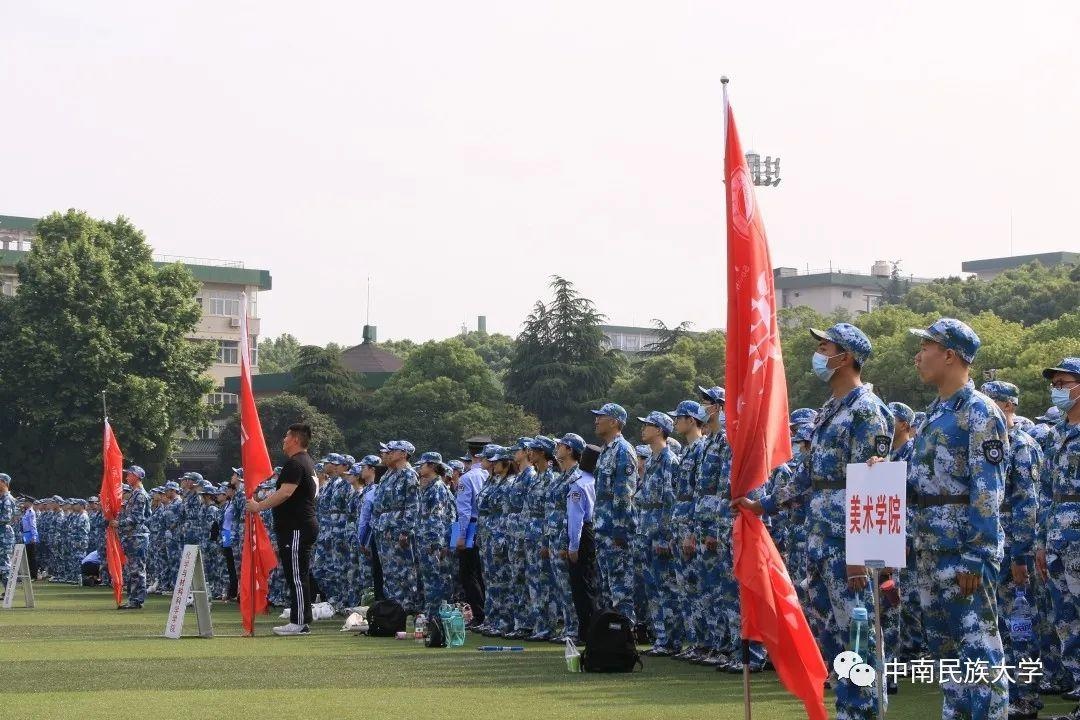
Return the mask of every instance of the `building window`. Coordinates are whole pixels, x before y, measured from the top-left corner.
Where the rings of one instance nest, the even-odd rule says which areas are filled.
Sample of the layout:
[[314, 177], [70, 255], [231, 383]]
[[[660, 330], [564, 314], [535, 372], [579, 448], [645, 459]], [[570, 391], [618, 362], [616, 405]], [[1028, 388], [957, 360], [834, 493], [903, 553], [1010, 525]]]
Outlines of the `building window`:
[[0, 295], [11, 297], [15, 295], [14, 282], [12, 281], [4, 281], [0, 287]]
[[239, 342], [228, 340], [218, 340], [218, 348], [217, 363], [224, 364], [235, 365], [239, 364]]
[[844, 290], [843, 292], [842, 290], [843, 297], [848, 298], [852, 298], [852, 291], [850, 290]]
[[240, 317], [240, 300], [239, 293], [220, 291], [214, 291], [209, 293], [209, 315], [213, 316], [236, 317]]
[[238, 404], [238, 394], [223, 392], [220, 388], [206, 395], [208, 404], [217, 406], [236, 405]]
[[215, 440], [220, 437], [221, 429], [218, 425], [210, 425], [199, 430], [196, 434], [197, 438], [201, 440]]
[[251, 366], [258, 366], [258, 340], [256, 336], [249, 336], [249, 354]]

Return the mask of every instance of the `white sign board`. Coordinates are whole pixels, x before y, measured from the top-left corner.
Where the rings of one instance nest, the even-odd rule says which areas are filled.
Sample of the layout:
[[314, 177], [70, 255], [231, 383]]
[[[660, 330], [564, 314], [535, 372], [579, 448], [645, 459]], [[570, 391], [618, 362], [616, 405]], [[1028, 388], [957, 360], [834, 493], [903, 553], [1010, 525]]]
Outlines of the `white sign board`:
[[10, 572], [3, 599], [3, 609], [12, 609], [17, 582], [22, 581], [24, 594], [24, 603], [26, 608], [35, 608], [35, 602], [31, 578], [24, 544], [16, 544], [12, 552], [9, 565]]
[[847, 465], [845, 515], [847, 564], [864, 565], [871, 561], [881, 561], [885, 567], [902, 567], [906, 565], [905, 551], [906, 527], [906, 484], [907, 462], [880, 462], [871, 467], [864, 463]]
[[189, 544], [184, 546], [165, 631], [164, 636], [171, 639], [180, 639], [189, 595], [193, 598], [197, 616], [199, 637], [213, 637], [213, 631], [210, 610], [210, 603], [199, 544]]

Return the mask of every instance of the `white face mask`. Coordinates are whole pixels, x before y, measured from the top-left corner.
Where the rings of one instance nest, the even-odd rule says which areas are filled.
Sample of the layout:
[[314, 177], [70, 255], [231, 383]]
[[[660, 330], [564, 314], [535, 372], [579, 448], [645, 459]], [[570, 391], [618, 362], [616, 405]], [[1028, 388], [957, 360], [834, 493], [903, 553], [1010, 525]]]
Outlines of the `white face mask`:
[[827, 356], [819, 352], [815, 352], [812, 358], [812, 370], [817, 377], [823, 382], [827, 383], [831, 378], [835, 372], [835, 368], [828, 368], [827, 363], [833, 358], [845, 353], [842, 352], [832, 356]]

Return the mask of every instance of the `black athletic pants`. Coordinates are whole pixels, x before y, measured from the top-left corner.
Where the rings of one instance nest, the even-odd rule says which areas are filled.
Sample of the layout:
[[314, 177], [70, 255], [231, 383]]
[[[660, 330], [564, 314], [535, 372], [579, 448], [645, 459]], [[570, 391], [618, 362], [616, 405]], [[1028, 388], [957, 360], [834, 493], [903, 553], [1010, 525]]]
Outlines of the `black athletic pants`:
[[226, 563], [228, 578], [228, 587], [226, 593], [226, 598], [230, 600], [237, 598], [238, 588], [238, 580], [236, 572], [235, 559], [232, 547], [224, 547], [223, 545], [222, 550]]
[[484, 606], [486, 589], [482, 575], [479, 546], [458, 551], [459, 563], [459, 579], [466, 601], [471, 606], [474, 624], [484, 621]]
[[[27, 559], [30, 576], [33, 580], [37, 580], [38, 569], [37, 554], [37, 542], [25, 543], [25, 551]], [[10, 570], [14, 573], [18, 572], [15, 567]]]
[[278, 551], [286, 586], [290, 596], [290, 623], [304, 625], [312, 623], [312, 599], [310, 595], [310, 571], [311, 551], [315, 540], [314, 533], [298, 530], [277, 532]]
[[575, 564], [567, 561], [572, 598], [579, 621], [579, 642], [584, 642], [598, 601], [598, 579], [594, 533], [592, 523], [584, 523], [579, 544], [578, 560]]

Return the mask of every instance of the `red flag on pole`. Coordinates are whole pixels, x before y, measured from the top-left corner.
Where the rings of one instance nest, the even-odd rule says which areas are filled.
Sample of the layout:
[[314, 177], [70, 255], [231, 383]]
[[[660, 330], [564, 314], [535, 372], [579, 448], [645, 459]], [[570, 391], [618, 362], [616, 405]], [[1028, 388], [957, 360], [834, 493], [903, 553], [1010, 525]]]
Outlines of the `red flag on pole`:
[[126, 559], [116, 529], [109, 524], [118, 517], [122, 502], [123, 455], [107, 418], [104, 422], [103, 473], [99, 495], [103, 514], [106, 521], [106, 559], [117, 606], [121, 604], [123, 591], [123, 569]]
[[[725, 79], [724, 96], [726, 123], [725, 163], [728, 255], [728, 304], [726, 370], [726, 424], [733, 455], [731, 481], [732, 498], [742, 497], [764, 484], [770, 471], [791, 458], [786, 382], [776, 317], [773, 275], [765, 229], [727, 95]], [[827, 720], [823, 694], [827, 672], [819, 649], [807, 623], [785, 565], [761, 519], [744, 508], [736, 518], [733, 533], [735, 572], [740, 588], [743, 638], [762, 641], [783, 685], [802, 701], [811, 720]]]
[[[252, 391], [246, 294], [241, 295], [241, 330], [240, 353], [241, 376], [239, 402], [241, 433], [241, 462], [244, 473], [245, 496], [252, 499], [259, 484], [272, 476], [273, 471]], [[247, 512], [246, 517], [239, 595], [239, 602], [244, 632], [253, 636], [255, 614], [268, 612], [268, 576], [277, 563], [277, 558], [264, 523], [258, 513]]]

